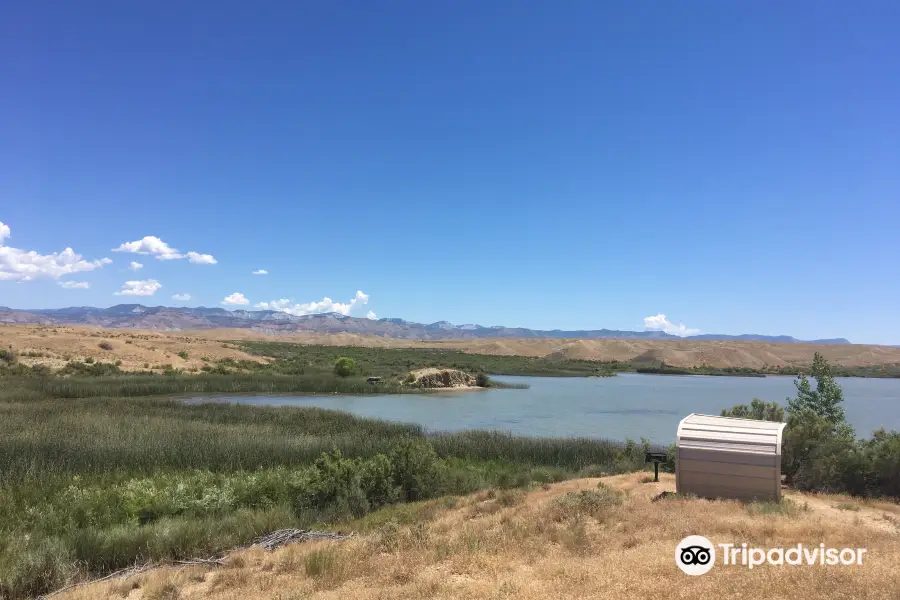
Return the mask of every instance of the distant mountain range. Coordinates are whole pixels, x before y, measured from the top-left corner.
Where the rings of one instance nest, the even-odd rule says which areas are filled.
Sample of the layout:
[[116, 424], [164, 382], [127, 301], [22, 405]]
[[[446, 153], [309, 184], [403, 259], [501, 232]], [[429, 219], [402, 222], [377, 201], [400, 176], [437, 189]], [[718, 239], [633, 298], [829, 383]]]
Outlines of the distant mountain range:
[[398, 318], [371, 319], [351, 317], [336, 313], [295, 316], [283, 312], [266, 310], [255, 311], [200, 307], [196, 308], [150, 307], [137, 304], [120, 304], [109, 308], [75, 307], [56, 309], [13, 309], [0, 306], [0, 323], [15, 324], [72, 325], [90, 325], [108, 328], [176, 331], [181, 330], [219, 328], [245, 328], [264, 333], [274, 334], [299, 332], [348, 333], [406, 339], [525, 338], [556, 338], [597, 339], [610, 338], [633, 339], [742, 340], [788, 343], [846, 344], [852, 343], [843, 338], [810, 340], [806, 342], [787, 335], [771, 336], [755, 334], [733, 335], [708, 334], [681, 337], [657, 331], [581, 330], [539, 330], [498, 326], [487, 327], [473, 324], [457, 325], [444, 321], [427, 324], [412, 323]]

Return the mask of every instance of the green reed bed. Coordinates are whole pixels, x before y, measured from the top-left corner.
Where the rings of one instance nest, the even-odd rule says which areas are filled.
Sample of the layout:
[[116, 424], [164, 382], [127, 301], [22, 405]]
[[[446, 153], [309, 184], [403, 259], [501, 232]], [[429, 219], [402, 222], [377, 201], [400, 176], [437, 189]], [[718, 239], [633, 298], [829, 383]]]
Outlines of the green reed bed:
[[329, 375], [307, 374], [294, 376], [269, 373], [242, 373], [238, 374], [156, 375], [121, 375], [102, 377], [53, 377], [34, 379], [29, 387], [45, 397], [66, 398], [109, 397], [137, 397], [180, 394], [252, 393], [311, 393], [364, 394], [391, 393], [422, 393], [423, 390], [388, 381], [370, 385], [363, 377], [339, 378]]

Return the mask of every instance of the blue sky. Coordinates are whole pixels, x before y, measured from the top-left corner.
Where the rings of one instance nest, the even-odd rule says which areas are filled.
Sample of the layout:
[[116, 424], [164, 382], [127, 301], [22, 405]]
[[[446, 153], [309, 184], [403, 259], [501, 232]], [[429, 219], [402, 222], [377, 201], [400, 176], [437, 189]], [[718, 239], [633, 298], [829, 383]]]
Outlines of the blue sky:
[[[900, 344], [900, 235], [900, 40], [897, 2], [412, 2], [49, 2], [37, 0], [0, 6], [0, 223], [0, 305], [36, 308], [120, 303], [216, 305], [238, 292], [253, 306], [264, 301], [297, 312], [327, 309], [326, 297], [354, 315], [546, 328], [644, 328], [644, 317], [665, 314], [669, 322], [707, 333], [784, 333], [803, 338], [845, 336], [856, 342]], [[154, 295], [114, 295], [130, 280], [130, 290]], [[65, 282], [87, 282], [88, 288], [62, 287]], [[79, 256], [50, 256], [69, 247]]]

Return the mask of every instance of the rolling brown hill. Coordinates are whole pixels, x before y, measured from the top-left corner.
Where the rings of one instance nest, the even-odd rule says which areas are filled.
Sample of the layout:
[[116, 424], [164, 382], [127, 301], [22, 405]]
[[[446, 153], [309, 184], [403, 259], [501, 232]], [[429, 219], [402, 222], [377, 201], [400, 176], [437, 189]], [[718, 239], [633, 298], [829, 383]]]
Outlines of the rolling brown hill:
[[[69, 360], [82, 360], [89, 357], [107, 362], [121, 360], [123, 369], [141, 369], [146, 364], [171, 364], [177, 368], [201, 367], [205, 358], [214, 361], [223, 358], [262, 360], [226, 343], [231, 340], [267, 340], [336, 346], [358, 346], [392, 348], [437, 348], [489, 355], [509, 355], [602, 361], [629, 361], [685, 367], [699, 366], [760, 368], [764, 366], [809, 365], [814, 353], [819, 352], [834, 364], [850, 367], [900, 364], [900, 348], [851, 344], [818, 344], [745, 341], [708, 341], [686, 340], [509, 338], [493, 339], [410, 340], [344, 333], [335, 334], [304, 332], [279, 335], [264, 334], [247, 329], [209, 329], [172, 332], [128, 330], [77, 326], [0, 325], [0, 347], [13, 347], [19, 352], [25, 364], [40, 363], [59, 368]], [[106, 341], [112, 346], [111, 350], [102, 349], [99, 344]], [[187, 360], [179, 356], [179, 352], [187, 352]]]

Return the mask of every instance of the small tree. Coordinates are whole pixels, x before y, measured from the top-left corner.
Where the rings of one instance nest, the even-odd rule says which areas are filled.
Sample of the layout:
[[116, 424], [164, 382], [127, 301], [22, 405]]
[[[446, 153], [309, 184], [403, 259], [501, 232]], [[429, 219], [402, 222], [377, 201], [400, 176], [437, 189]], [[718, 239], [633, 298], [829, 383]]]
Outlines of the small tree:
[[794, 383], [797, 389], [797, 397], [788, 399], [788, 412], [792, 414], [798, 414], [807, 409], [824, 418], [835, 426], [843, 422], [845, 418], [844, 409], [839, 405], [843, 400], [842, 388], [835, 382], [829, 365], [826, 360], [820, 353], [816, 352], [814, 356], [811, 373], [816, 380], [816, 390], [812, 390], [810, 383], [805, 374], [800, 374]]
[[829, 365], [824, 357], [817, 351], [814, 355], [811, 374], [816, 380], [816, 389], [813, 390], [805, 374], [800, 373], [794, 383], [797, 389], [797, 397], [788, 399], [788, 419], [784, 436], [782, 468], [788, 482], [802, 489], [834, 490], [845, 490], [857, 493], [859, 489], [865, 487], [864, 483], [856, 480], [864, 469], [860, 468], [860, 461], [864, 458], [857, 447], [853, 429], [845, 420], [844, 409], [839, 405], [843, 400], [842, 388], [835, 382]]
[[345, 357], [341, 357], [336, 360], [334, 367], [334, 374], [341, 377], [347, 377], [355, 374], [357, 366], [355, 361], [351, 358]]

